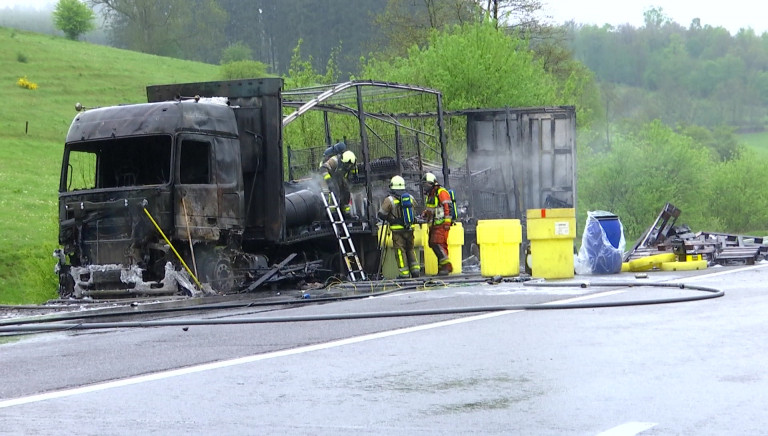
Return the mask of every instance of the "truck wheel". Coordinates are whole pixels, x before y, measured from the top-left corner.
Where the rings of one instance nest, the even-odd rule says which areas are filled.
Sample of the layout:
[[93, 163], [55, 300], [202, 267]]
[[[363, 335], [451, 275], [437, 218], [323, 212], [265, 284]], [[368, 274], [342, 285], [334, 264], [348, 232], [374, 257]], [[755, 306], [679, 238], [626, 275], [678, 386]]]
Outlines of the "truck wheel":
[[198, 257], [198, 266], [201, 281], [209, 283], [213, 290], [220, 293], [227, 293], [233, 291], [235, 286], [235, 277], [231, 262], [230, 257], [225, 250], [202, 250]]
[[212, 269], [212, 273], [209, 276], [209, 280], [213, 289], [222, 292], [228, 292], [232, 290], [234, 286], [234, 276], [231, 264], [229, 259], [223, 257], [218, 259]]

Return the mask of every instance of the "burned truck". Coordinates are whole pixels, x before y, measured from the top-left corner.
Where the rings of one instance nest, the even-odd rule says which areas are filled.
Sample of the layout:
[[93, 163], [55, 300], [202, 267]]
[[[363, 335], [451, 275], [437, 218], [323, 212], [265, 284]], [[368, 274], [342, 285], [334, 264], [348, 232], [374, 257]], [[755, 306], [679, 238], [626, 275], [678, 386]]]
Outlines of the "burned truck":
[[[376, 210], [386, 191], [386, 182], [393, 174], [404, 174], [411, 190], [417, 190], [424, 159], [446, 160], [441, 116], [426, 128], [411, 125], [385, 107], [388, 102], [398, 102], [397, 110], [412, 111], [401, 104], [405, 95], [416, 98], [421, 110], [442, 114], [440, 93], [431, 89], [373, 81], [353, 81], [335, 85], [284, 91], [282, 78], [255, 79], [147, 86], [148, 102], [80, 110], [69, 127], [64, 148], [59, 191], [59, 248], [55, 252], [61, 298], [246, 292], [285, 280], [320, 280], [335, 275], [343, 278], [350, 272], [343, 262], [338, 233], [322, 200], [322, 189], [314, 173], [321, 162], [320, 152], [343, 136], [349, 149], [357, 154], [357, 172], [352, 181], [357, 219], [342, 224], [354, 244], [360, 268], [370, 275], [377, 271], [379, 250], [376, 234]], [[294, 121], [310, 113], [318, 113], [325, 139], [315, 147], [292, 147], [284, 142], [284, 133]], [[354, 119], [335, 130], [332, 121], [341, 116]], [[358, 130], [349, 135], [350, 124]]]

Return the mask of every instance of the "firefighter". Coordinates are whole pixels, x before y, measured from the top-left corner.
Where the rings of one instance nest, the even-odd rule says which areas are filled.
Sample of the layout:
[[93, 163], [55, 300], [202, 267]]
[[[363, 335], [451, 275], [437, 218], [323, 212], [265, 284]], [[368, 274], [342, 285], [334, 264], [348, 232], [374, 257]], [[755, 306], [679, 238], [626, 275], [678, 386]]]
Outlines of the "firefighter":
[[415, 220], [413, 215], [414, 201], [411, 195], [406, 192], [405, 181], [402, 176], [396, 175], [391, 178], [389, 187], [391, 194], [382, 200], [377, 216], [388, 224], [392, 232], [392, 241], [399, 273], [399, 278], [416, 278], [420, 277], [421, 266], [414, 250], [414, 236], [412, 226]]
[[335, 155], [331, 157], [322, 164], [320, 168], [323, 173], [323, 178], [326, 185], [335, 195], [339, 206], [345, 218], [352, 219], [357, 219], [351, 213], [351, 208], [350, 204], [351, 196], [349, 183], [348, 179], [349, 175], [355, 172], [356, 156], [352, 151], [348, 150], [339, 155]]
[[449, 257], [447, 240], [452, 223], [452, 211], [453, 203], [448, 191], [439, 184], [436, 177], [433, 173], [427, 172], [422, 179], [422, 185], [426, 193], [425, 209], [421, 217], [429, 224], [429, 244], [436, 256], [438, 264], [438, 275], [449, 275], [453, 270]]

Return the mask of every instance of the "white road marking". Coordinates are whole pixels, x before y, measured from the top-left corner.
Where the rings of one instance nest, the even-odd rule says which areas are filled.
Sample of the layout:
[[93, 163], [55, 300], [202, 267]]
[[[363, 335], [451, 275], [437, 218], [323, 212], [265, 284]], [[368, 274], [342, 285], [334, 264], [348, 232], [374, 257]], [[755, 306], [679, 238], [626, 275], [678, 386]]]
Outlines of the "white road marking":
[[249, 363], [308, 352], [321, 350], [414, 332], [471, 322], [505, 315], [522, 311], [520, 310], [509, 310], [456, 319], [360, 336], [323, 343], [244, 357], [160, 372], [74, 388], [0, 401], [0, 409], [25, 404], [89, 393], [163, 379]]
[[610, 429], [604, 432], [599, 433], [597, 436], [631, 436], [636, 435], [657, 425], [657, 423], [641, 422], [629, 422]]
[[613, 290], [611, 291], [606, 291], [598, 293], [585, 295], [568, 299], [554, 301], [540, 304], [543, 306], [550, 305], [556, 305], [572, 303], [581, 301], [613, 295], [628, 292], [625, 290]]
[[[108, 389], [126, 386], [211, 370], [239, 365], [264, 360], [331, 348], [414, 332], [469, 322], [520, 312], [523, 310], [509, 310], [496, 312], [389, 331], [383, 332], [307, 346], [205, 364], [161, 372], [74, 388], [0, 401], [0, 409], [20, 405], [100, 391]], [[602, 297], [625, 292], [625, 290], [614, 290], [551, 302], [543, 304], [562, 304]], [[690, 281], [695, 279], [744, 271], [768, 266], [767, 263], [737, 269], [683, 279], [675, 279]], [[643, 423], [628, 423], [605, 432], [600, 435], [625, 435], [637, 433], [609, 433], [626, 426], [640, 424], [653, 426], [657, 424]]]

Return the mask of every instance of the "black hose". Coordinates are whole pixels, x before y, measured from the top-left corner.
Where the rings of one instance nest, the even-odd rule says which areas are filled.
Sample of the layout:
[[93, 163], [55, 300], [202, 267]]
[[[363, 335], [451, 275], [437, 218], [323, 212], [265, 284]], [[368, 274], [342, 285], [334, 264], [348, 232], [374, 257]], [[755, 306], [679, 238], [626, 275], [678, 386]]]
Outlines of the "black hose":
[[[12, 333], [42, 331], [85, 330], [111, 328], [137, 328], [175, 326], [249, 324], [365, 319], [399, 317], [444, 315], [504, 311], [577, 309], [675, 303], [717, 298], [724, 296], [724, 291], [706, 287], [681, 284], [655, 283], [638, 284], [629, 282], [619, 282], [591, 284], [585, 282], [581, 283], [531, 283], [539, 287], [565, 287], [569, 286], [590, 287], [656, 287], [686, 289], [704, 292], [702, 294], [681, 297], [613, 302], [571, 303], [485, 306], [407, 311], [354, 313], [298, 316], [225, 319], [201, 319], [96, 323], [67, 323], [48, 325], [32, 324], [0, 327], [0, 333]], [[367, 297], [371, 294], [352, 296], [352, 298]], [[246, 307], [252, 304], [238, 306]], [[331, 298], [337, 300], [341, 298]]]

